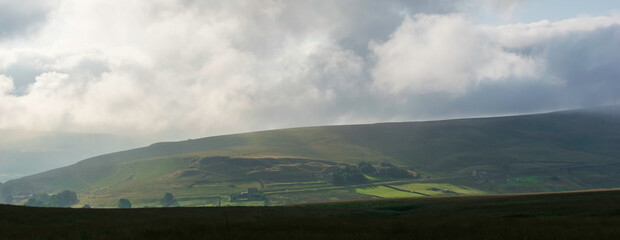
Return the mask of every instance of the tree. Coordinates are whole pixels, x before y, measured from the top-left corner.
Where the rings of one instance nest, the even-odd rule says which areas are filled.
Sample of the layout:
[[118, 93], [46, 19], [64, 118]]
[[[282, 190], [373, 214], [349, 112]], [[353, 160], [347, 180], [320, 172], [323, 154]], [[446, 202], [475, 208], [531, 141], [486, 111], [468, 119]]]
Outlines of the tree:
[[390, 163], [386, 162], [381, 162], [380, 165], [380, 167], [396, 167]]
[[332, 183], [335, 185], [339, 185], [358, 184], [365, 183], [367, 182], [367, 178], [362, 174], [358, 168], [351, 166], [347, 166], [346, 168], [340, 169], [336, 173], [332, 174]]
[[164, 197], [160, 200], [160, 204], [161, 203], [163, 207], [174, 207], [179, 206], [177, 199], [170, 193], [165, 193]]
[[82, 208], [86, 209], [90, 209], [92, 207], [88, 204], [85, 204], [85, 206], [84, 204]]
[[78, 203], [79, 201], [77, 197], [77, 193], [73, 191], [67, 190], [65, 190], [61, 192], [50, 197], [50, 200], [45, 203], [45, 206], [54, 207], [69, 207], [73, 205]]
[[373, 175], [376, 174], [376, 168], [371, 165], [370, 163], [366, 162], [359, 162], [357, 166], [363, 174]]
[[340, 173], [336, 173], [332, 174], [332, 183], [335, 185], [345, 185], [345, 180], [342, 174]]
[[26, 203], [24, 203], [25, 206], [40, 207], [47, 206], [49, 206], [45, 204], [50, 201], [50, 195], [46, 193], [36, 193], [32, 195], [32, 197], [27, 200]]
[[401, 178], [413, 178], [413, 174], [412, 176], [406, 169], [402, 168], [395, 167], [391, 167], [386, 169], [386, 173], [389, 177], [394, 178], [400, 179]]
[[36, 207], [40, 207], [44, 205], [44, 202], [36, 198], [29, 198], [25, 204], [23, 205], [27, 206]]
[[132, 207], [131, 202], [127, 199], [122, 198], [124, 199], [119, 199], [118, 206], [118, 208], [130, 208]]
[[46, 193], [37, 193], [33, 194], [32, 198], [34, 198], [40, 200], [42, 202], [46, 202], [50, 200], [50, 194]]

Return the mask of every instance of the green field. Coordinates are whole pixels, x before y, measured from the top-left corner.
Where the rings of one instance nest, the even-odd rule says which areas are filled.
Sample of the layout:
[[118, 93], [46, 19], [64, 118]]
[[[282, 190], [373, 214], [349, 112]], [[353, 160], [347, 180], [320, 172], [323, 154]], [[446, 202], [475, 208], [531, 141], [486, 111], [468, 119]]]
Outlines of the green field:
[[412, 193], [400, 191], [390, 188], [383, 186], [374, 186], [372, 187], [367, 187], [357, 188], [356, 187], [355, 192], [359, 193], [378, 197], [383, 198], [393, 198], [410, 197], [423, 196], [423, 195]]
[[618, 239], [620, 235], [620, 190], [544, 194], [416, 197], [412, 198], [360, 200], [340, 202], [274, 207], [232, 207], [117, 209], [84, 209], [40, 208], [0, 205], [0, 239], [583, 239]]
[[[391, 185], [397, 188], [422, 193], [429, 195], [455, 195], [451, 193], [445, 193], [441, 190], [447, 190], [451, 192], [457, 193], [459, 195], [463, 195], [488, 194], [488, 192], [483, 191], [467, 187], [444, 183], [409, 183], [411, 184], [397, 185]], [[437, 190], [430, 190], [435, 189]]]

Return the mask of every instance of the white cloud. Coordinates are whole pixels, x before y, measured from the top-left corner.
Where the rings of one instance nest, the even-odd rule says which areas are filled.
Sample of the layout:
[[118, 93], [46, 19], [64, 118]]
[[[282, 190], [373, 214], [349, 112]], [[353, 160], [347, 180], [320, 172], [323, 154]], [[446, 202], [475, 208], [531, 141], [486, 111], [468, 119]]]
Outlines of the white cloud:
[[620, 15], [614, 15], [612, 16], [584, 16], [555, 22], [551, 22], [547, 20], [543, 20], [538, 22], [514, 24], [498, 26], [481, 26], [481, 31], [494, 41], [507, 48], [522, 48], [546, 42], [554, 38], [567, 36], [569, 34], [584, 32], [590, 32], [602, 28], [606, 28], [611, 26], [620, 24]]
[[[12, 97], [18, 107], [10, 114], [21, 115], [20, 119], [6, 118], [0, 122], [0, 128], [20, 127], [50, 130], [99, 131], [119, 133], [136, 132], [140, 134], [181, 132], [177, 135], [192, 133], [209, 134], [256, 128], [272, 123], [249, 121], [263, 116], [261, 111], [278, 113], [289, 119], [304, 111], [304, 106], [329, 102], [334, 87], [346, 87], [352, 76], [361, 76], [363, 59], [353, 53], [338, 46], [330, 36], [331, 27], [323, 21], [316, 21], [317, 27], [307, 26], [311, 31], [301, 32], [276, 18], [289, 6], [266, 1], [271, 7], [256, 14], [254, 4], [223, 4], [219, 6], [185, 6], [175, 1], [138, 1], [125, 4], [125, 1], [63, 1], [58, 8], [50, 13], [50, 18], [37, 36], [27, 41], [16, 41], [9, 43], [13, 48], [1, 49], [17, 61], [35, 58], [39, 63], [34, 67], [45, 72], [29, 85], [24, 95]], [[266, 49], [262, 45], [250, 46], [254, 40], [277, 42]], [[268, 32], [268, 39], [253, 39], [252, 37], [263, 38], [261, 29], [248, 29], [262, 27]], [[324, 82], [323, 74], [332, 74], [333, 82]], [[279, 108], [292, 112], [281, 112], [273, 108]]]
[[[458, 9], [453, 1], [442, 1], [438, 8], [434, 1], [393, 1], [379, 4], [374, 1], [250, 1], [183, 1], [167, 0], [145, 1], [97, 0], [90, 1], [63, 0], [47, 11], [44, 19], [34, 32], [0, 40], [0, 128], [17, 128], [129, 134], [152, 134], [159, 137], [202, 136], [259, 129], [367, 121], [408, 120], [420, 117], [425, 110], [419, 106], [427, 101], [418, 96], [441, 92], [431, 102], [459, 101], [487, 85], [519, 82], [548, 83], [554, 74], [547, 68], [550, 60], [544, 57], [549, 41], [578, 32], [587, 33], [616, 24], [619, 17], [584, 17], [564, 21], [494, 26], [477, 25], [464, 13], [455, 13]], [[507, 2], [490, 8], [511, 11], [517, 1]], [[403, 13], [425, 13], [406, 18]], [[420, 100], [415, 103], [401, 98]]]
[[410, 92], [417, 93], [440, 92], [447, 92], [455, 94], [464, 94], [471, 86], [483, 81], [495, 81], [511, 77], [523, 78], [534, 75], [537, 70], [536, 61], [519, 53], [508, 51], [485, 35], [471, 20], [462, 14], [440, 15], [421, 15], [411, 18], [407, 17], [402, 24], [391, 36], [387, 42], [370, 46], [377, 59], [376, 66], [371, 70], [376, 85], [393, 93]]
[[13, 80], [11, 77], [4, 75], [0, 74], [0, 96], [3, 96], [1, 95], [9, 93], [14, 90], [14, 87]]
[[[565, 38], [576, 33], [590, 32], [620, 23], [620, 17], [581, 17], [552, 23], [544, 21], [538, 23], [494, 26], [477, 25], [463, 14], [437, 15], [418, 14], [411, 18], [407, 17], [402, 24], [390, 37], [386, 42], [369, 44], [376, 58], [376, 64], [371, 70], [375, 85], [393, 94], [448, 93], [457, 97], [464, 94], [482, 84], [499, 81], [539, 81], [558, 84], [557, 79], [550, 77], [551, 73], [546, 70], [545, 50], [552, 39]], [[530, 48], [539, 48], [537, 51]]]

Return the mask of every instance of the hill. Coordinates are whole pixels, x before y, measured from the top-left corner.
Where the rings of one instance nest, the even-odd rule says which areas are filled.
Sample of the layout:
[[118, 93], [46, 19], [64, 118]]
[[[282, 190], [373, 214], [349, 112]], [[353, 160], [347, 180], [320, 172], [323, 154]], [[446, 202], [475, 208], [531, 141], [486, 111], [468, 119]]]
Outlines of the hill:
[[568, 192], [561, 193], [469, 196], [427, 197], [338, 202], [276, 207], [166, 208], [134, 209], [84, 209], [40, 208], [0, 205], [0, 239], [226, 239], [469, 239], [617, 239], [620, 234], [620, 201], [620, 190], [606, 191]]
[[[56, 192], [66, 189], [77, 191], [82, 202], [101, 207], [114, 206], [118, 198], [129, 198], [137, 206], [156, 205], [165, 192], [175, 193], [182, 205], [196, 206], [221, 204], [224, 197], [224, 204], [261, 205], [274, 205], [321, 201], [448, 194], [533, 192], [620, 187], [620, 106], [607, 107], [517, 116], [419, 122], [386, 123], [359, 125], [296, 128], [212, 137], [178, 142], [157, 143], [146, 147], [90, 158], [69, 166], [6, 182], [3, 190], [21, 199], [38, 192]], [[382, 162], [417, 173], [418, 179], [400, 179], [366, 174], [367, 183], [339, 186], [330, 182], [330, 174], [361, 162], [367, 162], [379, 169]], [[256, 201], [230, 202], [229, 195], [254, 187], [264, 193], [266, 199]]]
[[122, 150], [134, 148], [140, 146], [143, 141], [113, 135], [57, 132], [41, 132], [10, 130], [0, 130], [0, 182], [4, 182], [8, 180], [30, 175], [44, 171], [72, 164], [89, 157]]

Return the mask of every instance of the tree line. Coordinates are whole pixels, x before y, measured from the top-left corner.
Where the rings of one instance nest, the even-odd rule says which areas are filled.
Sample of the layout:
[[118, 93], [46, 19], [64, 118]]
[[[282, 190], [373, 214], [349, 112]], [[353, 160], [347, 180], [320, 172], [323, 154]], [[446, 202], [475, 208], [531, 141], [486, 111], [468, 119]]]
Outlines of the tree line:
[[35, 194], [30, 198], [26, 201], [25, 206], [43, 207], [70, 207], [80, 202], [75, 191], [65, 190], [61, 192], [56, 194], [44, 194], [46, 193], [39, 194]]
[[[174, 194], [169, 193], [165, 193], [163, 197], [160, 201], [161, 207], [179, 207], [180, 205], [178, 202], [177, 198], [172, 195]], [[118, 202], [118, 208], [132, 208], [132, 205], [129, 199], [124, 198], [120, 198]]]
[[[35, 194], [27, 200], [24, 204], [25, 206], [38, 207], [70, 207], [80, 202], [76, 192], [69, 190], [65, 190], [61, 192], [56, 194], [39, 193]], [[176, 197], [175, 197], [170, 193], [165, 193], [163, 197], [160, 201], [161, 207], [179, 207], [180, 205]], [[132, 204], [130, 200], [125, 198], [121, 198], [118, 202], [118, 208], [132, 208]], [[91, 208], [90, 204], [85, 204], [82, 208]]]

